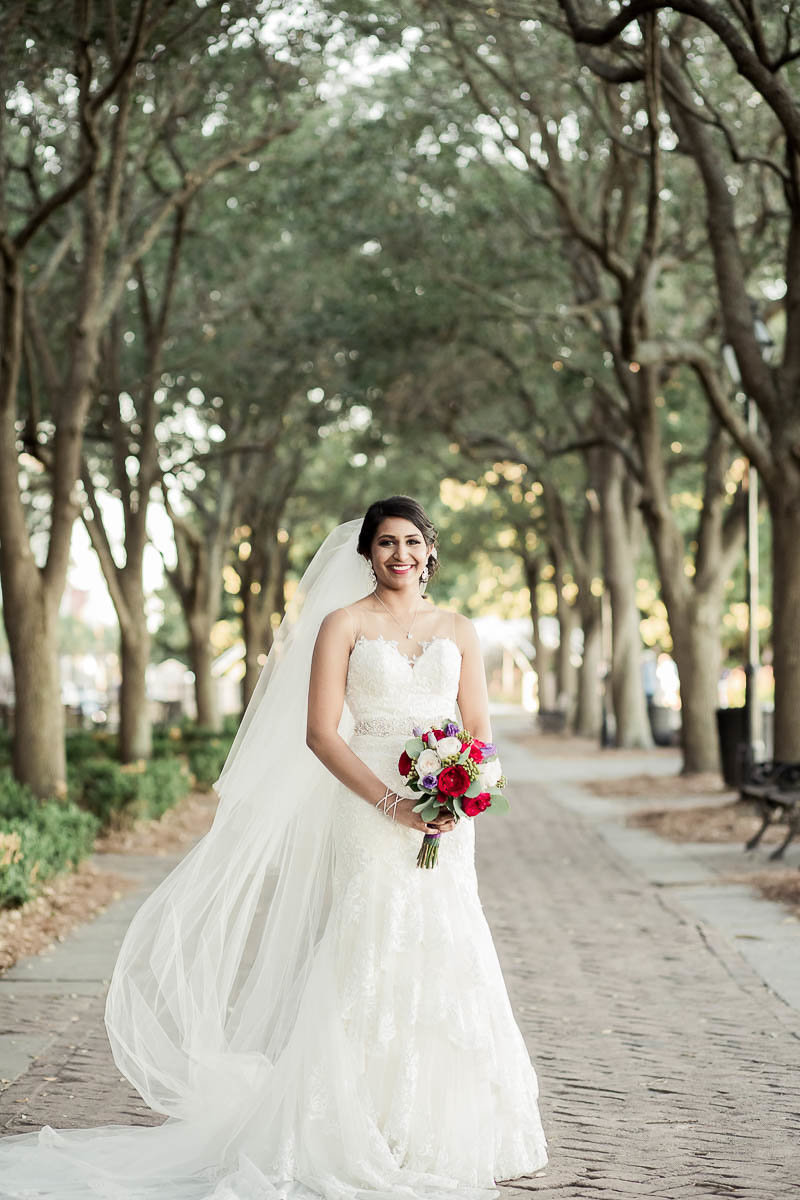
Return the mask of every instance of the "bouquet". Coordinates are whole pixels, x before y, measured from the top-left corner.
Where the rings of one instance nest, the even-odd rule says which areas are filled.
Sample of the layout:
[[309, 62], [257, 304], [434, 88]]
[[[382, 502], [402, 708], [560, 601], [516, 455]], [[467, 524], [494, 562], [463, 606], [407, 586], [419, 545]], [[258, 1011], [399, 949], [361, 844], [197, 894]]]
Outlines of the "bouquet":
[[[427, 823], [446, 810], [457, 820], [463, 817], [473, 817], [490, 808], [496, 811], [507, 811], [509, 806], [503, 792], [505, 785], [495, 745], [481, 741], [449, 720], [443, 728], [415, 729], [399, 760], [398, 769], [409, 789], [421, 795], [421, 801], [413, 808]], [[417, 860], [418, 867], [432, 868], [437, 864], [440, 834], [424, 834]]]

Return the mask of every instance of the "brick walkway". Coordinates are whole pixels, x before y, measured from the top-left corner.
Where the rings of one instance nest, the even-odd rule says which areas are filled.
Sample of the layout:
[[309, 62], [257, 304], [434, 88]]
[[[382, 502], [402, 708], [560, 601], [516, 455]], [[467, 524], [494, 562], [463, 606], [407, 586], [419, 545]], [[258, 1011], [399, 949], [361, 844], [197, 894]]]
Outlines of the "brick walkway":
[[[553, 1158], [546, 1175], [503, 1190], [506, 1197], [530, 1194], [567, 1200], [615, 1200], [626, 1197], [776, 1200], [797, 1195], [800, 1168], [800, 1013], [776, 997], [727, 939], [683, 910], [668, 889], [657, 889], [615, 852], [564, 798], [570, 763], [532, 753], [511, 742], [504, 762], [513, 782], [511, 815], [484, 825], [479, 837], [481, 891], [519, 1021], [540, 1072], [543, 1114]], [[47, 1122], [59, 1127], [148, 1120], [147, 1111], [115, 1071], [106, 1047], [102, 1024], [102, 987], [134, 898], [126, 900], [58, 950], [49, 964], [31, 959], [0, 982], [0, 1053], [14, 1041], [20, 1075], [0, 1096], [0, 1129], [17, 1132]], [[606, 754], [597, 771], [640, 772], [652, 765]], [[140, 862], [143, 887], [152, 885], [166, 864]], [[24, 1055], [39, 1048], [40, 1056], [24, 1070]]]

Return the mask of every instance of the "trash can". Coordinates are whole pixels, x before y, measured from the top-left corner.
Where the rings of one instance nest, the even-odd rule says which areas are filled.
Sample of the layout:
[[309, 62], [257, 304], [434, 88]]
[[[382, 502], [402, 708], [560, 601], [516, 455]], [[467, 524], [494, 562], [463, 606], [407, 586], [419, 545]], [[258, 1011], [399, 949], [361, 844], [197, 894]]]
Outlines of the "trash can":
[[734, 707], [717, 709], [717, 719], [722, 773], [725, 783], [730, 787], [739, 787], [743, 778], [743, 769], [748, 751], [746, 707]]
[[566, 713], [562, 710], [558, 709], [554, 710], [544, 710], [540, 709], [537, 715], [537, 727], [539, 731], [545, 733], [563, 733], [566, 729]]
[[676, 718], [673, 710], [665, 706], [648, 701], [648, 716], [653, 740], [657, 746], [663, 747], [675, 745], [677, 732], [676, 723]]

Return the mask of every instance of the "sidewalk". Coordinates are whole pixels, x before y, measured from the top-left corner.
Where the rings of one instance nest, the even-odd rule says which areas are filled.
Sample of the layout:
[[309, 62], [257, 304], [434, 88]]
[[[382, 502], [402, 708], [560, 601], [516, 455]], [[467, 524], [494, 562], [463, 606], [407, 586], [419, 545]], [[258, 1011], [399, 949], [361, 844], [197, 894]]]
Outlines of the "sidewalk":
[[0, 1134], [20, 1132], [46, 1124], [61, 1128], [113, 1123], [130, 1124], [160, 1124], [164, 1117], [149, 1110], [127, 1080], [121, 1079], [112, 1059], [103, 1022], [105, 996], [117, 953], [130, 919], [145, 898], [180, 858], [176, 856], [102, 855], [103, 867], [134, 879], [137, 885], [96, 919], [78, 928], [53, 950], [18, 962], [0, 978], [0, 1088]]
[[[647, 756], [586, 752], [580, 757], [534, 738], [517, 718], [501, 718], [496, 730], [511, 783], [512, 813], [478, 827], [480, 888], [516, 1013], [540, 1074], [543, 1113], [553, 1161], [545, 1175], [502, 1190], [505, 1196], [539, 1195], [561, 1200], [614, 1200], [625, 1197], [776, 1200], [795, 1195], [800, 1181], [800, 996], [783, 960], [800, 958], [800, 924], [786, 920], [785, 910], [717, 881], [717, 864], [694, 847], [672, 846], [651, 834], [623, 828], [624, 811], [632, 802], [595, 797], [581, 787], [581, 780], [678, 769], [677, 757], [669, 751]], [[124, 874], [135, 870], [141, 886], [50, 954], [22, 962], [0, 979], [0, 1075], [15, 1080], [0, 1095], [0, 1130], [15, 1133], [47, 1122], [60, 1127], [116, 1122], [159, 1123], [113, 1067], [102, 1025], [103, 995], [121, 937], [133, 910], [171, 864], [165, 859], [115, 857], [110, 866]]]
[[608, 802], [580, 788], [580, 780], [645, 773], [676, 773], [680, 762], [670, 751], [650, 755], [591, 753], [581, 757], [537, 752], [536, 739], [508, 720], [496, 731], [505, 744], [504, 762], [514, 785], [512, 814], [481, 834], [479, 867], [485, 908], [496, 935], [515, 1010], [541, 1074], [543, 1114], [553, 1161], [545, 1177], [525, 1184], [539, 1196], [607, 1200], [633, 1196], [777, 1200], [797, 1194], [800, 1177], [800, 1012], [773, 992], [742, 953], [754, 944], [731, 939], [730, 928], [778, 930], [768, 962], [771, 972], [791, 946], [795, 960], [800, 949], [800, 929], [779, 906], [721, 888], [710, 866], [651, 834], [625, 829], [621, 822], [627, 802]]

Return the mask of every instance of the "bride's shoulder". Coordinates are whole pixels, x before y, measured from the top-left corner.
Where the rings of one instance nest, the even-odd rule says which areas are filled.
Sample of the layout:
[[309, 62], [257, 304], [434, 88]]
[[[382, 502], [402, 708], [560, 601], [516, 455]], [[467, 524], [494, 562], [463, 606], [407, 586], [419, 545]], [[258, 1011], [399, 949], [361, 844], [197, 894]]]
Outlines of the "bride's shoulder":
[[436, 628], [440, 630], [442, 634], [450, 637], [460, 648], [469, 643], [477, 636], [472, 621], [466, 616], [451, 609], [438, 606], [430, 603], [430, 614], [435, 617]]
[[357, 624], [353, 610], [358, 605], [352, 605], [335, 609], [326, 615], [321, 623], [319, 637], [329, 642], [345, 642], [351, 647], [355, 639]]
[[478, 635], [473, 621], [462, 613], [454, 612], [452, 616], [452, 636], [462, 653], [470, 650], [474, 651], [479, 645]]

